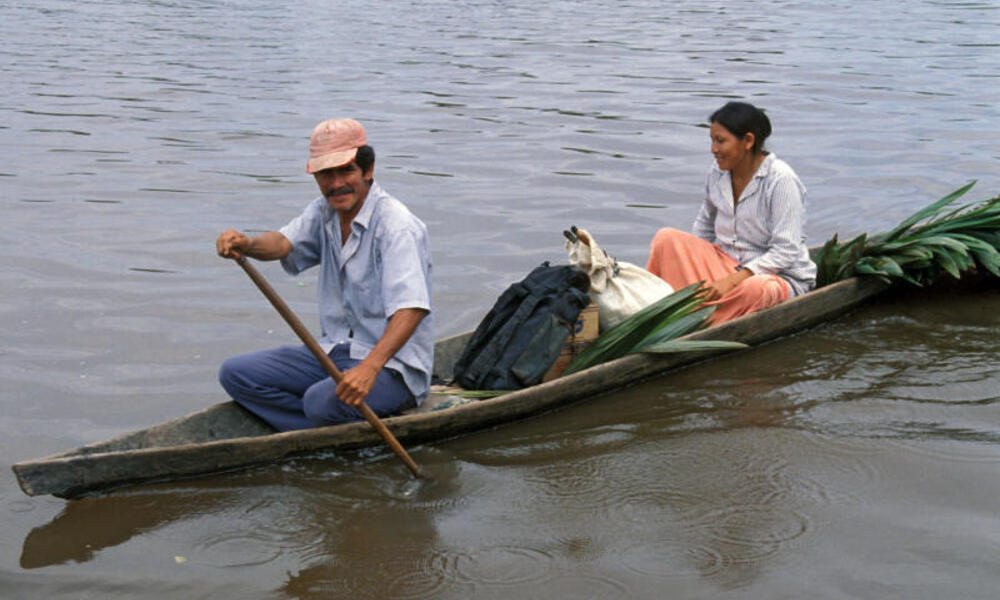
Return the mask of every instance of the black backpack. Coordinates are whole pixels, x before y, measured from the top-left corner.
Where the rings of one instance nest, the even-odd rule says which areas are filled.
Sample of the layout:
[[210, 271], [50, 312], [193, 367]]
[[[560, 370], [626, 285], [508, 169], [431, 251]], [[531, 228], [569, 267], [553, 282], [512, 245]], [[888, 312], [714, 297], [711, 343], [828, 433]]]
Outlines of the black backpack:
[[475, 390], [513, 390], [539, 383], [546, 372], [559, 356], [583, 308], [589, 304], [589, 277], [571, 266], [551, 266], [545, 261], [521, 281], [513, 284], [504, 291], [476, 329], [454, 366], [455, 381], [465, 388]]

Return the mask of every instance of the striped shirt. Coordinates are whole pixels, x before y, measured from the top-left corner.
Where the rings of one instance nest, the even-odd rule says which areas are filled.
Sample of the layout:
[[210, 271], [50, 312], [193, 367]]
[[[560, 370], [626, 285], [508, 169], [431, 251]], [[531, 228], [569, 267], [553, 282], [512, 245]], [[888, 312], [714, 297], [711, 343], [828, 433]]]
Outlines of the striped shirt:
[[816, 265], [811, 261], [805, 241], [805, 187], [788, 164], [769, 153], [741, 194], [738, 203], [734, 203], [730, 171], [722, 171], [714, 162], [706, 180], [706, 198], [695, 220], [692, 232], [701, 238], [718, 245], [729, 255], [756, 274], [776, 274], [789, 283], [792, 297], [815, 288]]

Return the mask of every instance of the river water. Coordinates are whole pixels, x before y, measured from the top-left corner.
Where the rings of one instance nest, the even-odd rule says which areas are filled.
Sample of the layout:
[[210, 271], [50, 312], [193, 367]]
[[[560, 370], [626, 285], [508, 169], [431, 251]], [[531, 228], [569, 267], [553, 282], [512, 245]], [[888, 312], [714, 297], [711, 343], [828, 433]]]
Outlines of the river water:
[[[794, 167], [808, 187], [809, 240], [886, 230], [917, 209], [975, 178], [974, 200], [1000, 193], [1000, 3], [929, 1], [527, 2], [522, 0], [345, 2], [11, 0], [0, 6], [0, 207], [0, 597], [29, 598], [994, 598], [1000, 585], [1000, 376], [997, 371], [1000, 294], [942, 295], [911, 293], [863, 308], [818, 329], [516, 425], [411, 450], [415, 460], [436, 474], [438, 483], [411, 489], [405, 470], [389, 453], [311, 457], [272, 467], [70, 502], [22, 495], [8, 466], [135, 429], [226, 399], [214, 380], [218, 364], [230, 354], [292, 341], [292, 335], [236, 266], [214, 256], [214, 238], [225, 227], [258, 232], [284, 225], [314, 196], [314, 184], [304, 172], [309, 130], [321, 118], [351, 115], [365, 123], [378, 156], [375, 177], [427, 223], [433, 240], [438, 336], [472, 329], [502, 289], [544, 260], [564, 261], [560, 232], [573, 223], [586, 228], [618, 259], [644, 264], [648, 240], [659, 226], [690, 226], [710, 159], [704, 118], [728, 99], [745, 98], [767, 109], [775, 126], [770, 148]], [[315, 277], [287, 278], [273, 264], [261, 268], [306, 322], [315, 323]]]

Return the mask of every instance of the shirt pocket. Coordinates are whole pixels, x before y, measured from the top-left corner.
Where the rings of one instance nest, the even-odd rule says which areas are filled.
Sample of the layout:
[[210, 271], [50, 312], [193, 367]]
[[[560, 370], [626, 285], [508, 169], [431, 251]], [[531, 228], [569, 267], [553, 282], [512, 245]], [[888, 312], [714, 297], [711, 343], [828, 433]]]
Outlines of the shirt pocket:
[[[352, 305], [356, 313], [363, 318], [384, 318], [384, 300], [382, 292], [381, 262], [376, 259], [364, 265], [348, 265], [350, 283], [355, 291], [352, 295]], [[356, 267], [356, 272], [350, 273], [352, 267]]]
[[384, 318], [384, 300], [382, 296], [381, 279], [373, 273], [369, 272], [360, 287], [361, 292], [360, 303], [360, 311], [363, 316], [367, 318]]

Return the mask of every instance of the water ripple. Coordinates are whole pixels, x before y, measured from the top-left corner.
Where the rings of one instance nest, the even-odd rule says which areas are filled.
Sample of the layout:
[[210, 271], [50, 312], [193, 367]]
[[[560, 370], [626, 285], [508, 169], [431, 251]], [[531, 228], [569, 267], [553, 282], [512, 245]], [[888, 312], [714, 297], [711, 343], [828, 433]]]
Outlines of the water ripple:
[[411, 563], [406, 567], [399, 569], [399, 573], [392, 576], [386, 587], [387, 597], [403, 599], [440, 598], [445, 591], [454, 591], [454, 587], [458, 584], [457, 580], [458, 566], [461, 561], [466, 559], [466, 555], [435, 549], [423, 554], [415, 563]]
[[220, 535], [191, 549], [186, 557], [189, 562], [212, 567], [245, 567], [265, 565], [277, 559], [282, 553], [282, 549], [274, 545], [271, 538], [259, 532], [249, 533]]
[[456, 557], [455, 566], [455, 577], [458, 582], [463, 582], [501, 586], [512, 586], [529, 583], [536, 584], [550, 577], [555, 569], [553, 557], [545, 552], [526, 547], [498, 545], [476, 549]]
[[678, 540], [661, 540], [652, 542], [640, 542], [628, 547], [619, 554], [618, 559], [629, 571], [641, 575], [667, 579], [693, 578], [714, 575], [726, 567], [726, 560], [719, 550], [710, 546], [691, 546]]
[[550, 600], [557, 598], [571, 598], [575, 600], [620, 600], [630, 599], [635, 597], [626, 582], [610, 577], [587, 573], [563, 575], [549, 579], [540, 585], [533, 585], [531, 590], [520, 592], [520, 596], [527, 599]]
[[[762, 556], [771, 554], [776, 551], [777, 547], [805, 535], [811, 527], [811, 521], [807, 516], [797, 511], [774, 505], [752, 505], [730, 506], [711, 513], [707, 518], [713, 523], [709, 529], [717, 539], [727, 544], [743, 545], [753, 548], [758, 548]], [[751, 550], [750, 554], [757, 554]]]

